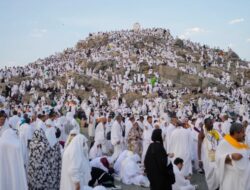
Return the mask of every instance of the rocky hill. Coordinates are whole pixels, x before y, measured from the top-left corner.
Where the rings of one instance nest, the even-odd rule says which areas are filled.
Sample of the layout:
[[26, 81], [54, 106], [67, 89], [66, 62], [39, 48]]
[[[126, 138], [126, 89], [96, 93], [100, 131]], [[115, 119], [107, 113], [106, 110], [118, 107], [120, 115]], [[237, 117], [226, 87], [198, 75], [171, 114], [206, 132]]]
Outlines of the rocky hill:
[[[58, 80], [62, 88], [67, 88], [69, 80], [72, 80], [78, 87], [72, 86], [67, 90], [85, 98], [90, 97], [94, 88], [98, 93], [102, 92], [110, 98], [118, 93], [119, 89], [123, 91], [124, 80], [132, 83], [125, 93], [121, 93], [129, 102], [143, 97], [140, 90], [144, 86], [151, 82], [152, 78], [156, 77], [157, 83], [164, 89], [178, 89], [189, 88], [192, 92], [198, 89], [205, 89], [216, 88], [217, 91], [226, 92], [239, 87], [250, 93], [250, 63], [241, 59], [232, 49], [224, 50], [207, 46], [173, 37], [167, 29], [157, 28], [151, 29], [128, 30], [105, 32], [100, 32], [95, 34], [91, 34], [85, 39], [78, 42], [75, 47], [66, 49], [62, 52], [34, 62], [23, 68], [24, 74], [10, 77], [9, 84], [19, 84], [23, 81], [38, 79], [42, 79], [51, 87], [58, 85]], [[145, 74], [145, 81], [135, 80], [138, 75]], [[158, 95], [154, 92], [145, 94], [144, 97], [153, 97]], [[131, 91], [131, 86], [138, 86]], [[1, 86], [3, 90], [6, 83]]]

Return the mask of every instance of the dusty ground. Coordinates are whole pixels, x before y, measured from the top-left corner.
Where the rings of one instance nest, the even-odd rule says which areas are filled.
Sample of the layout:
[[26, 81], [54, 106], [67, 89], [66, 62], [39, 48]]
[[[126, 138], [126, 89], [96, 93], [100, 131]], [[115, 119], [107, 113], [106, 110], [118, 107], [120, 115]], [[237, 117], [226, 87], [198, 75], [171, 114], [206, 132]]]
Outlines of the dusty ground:
[[[199, 185], [199, 190], [208, 190], [207, 185], [206, 186], [204, 175], [198, 174], [194, 174], [191, 180], [192, 185], [193, 184], [195, 184]], [[125, 185], [119, 182], [116, 182], [117, 185], [121, 185], [122, 186], [122, 190], [149, 190], [149, 188], [145, 188], [132, 185]]]

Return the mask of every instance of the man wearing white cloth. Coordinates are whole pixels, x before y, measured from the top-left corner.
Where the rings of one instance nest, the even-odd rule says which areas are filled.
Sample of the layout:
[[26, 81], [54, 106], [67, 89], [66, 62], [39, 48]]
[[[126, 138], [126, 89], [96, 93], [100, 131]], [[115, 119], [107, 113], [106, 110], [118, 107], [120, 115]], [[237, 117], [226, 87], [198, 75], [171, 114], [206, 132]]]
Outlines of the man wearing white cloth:
[[178, 124], [178, 120], [175, 113], [171, 114], [171, 121], [167, 128], [165, 132], [166, 134], [164, 141], [165, 148], [167, 153], [169, 152], [170, 148], [170, 138], [172, 133], [176, 128], [176, 127]]
[[13, 111], [13, 116], [9, 118], [9, 121], [10, 127], [17, 130], [17, 126], [19, 121], [20, 121], [20, 116], [19, 118], [18, 114], [16, 110]]
[[140, 159], [139, 155], [131, 153], [133, 154], [129, 155], [122, 161], [120, 171], [120, 176], [121, 178], [123, 183], [129, 185], [133, 184], [138, 186], [149, 187], [150, 183], [147, 177], [143, 175], [143, 169], [139, 164]]
[[175, 190], [195, 190], [197, 186], [196, 185], [192, 185], [189, 180], [185, 179], [186, 178], [182, 175], [181, 170], [183, 166], [183, 161], [184, 163], [183, 159], [179, 158], [176, 158], [174, 161], [173, 169], [174, 169], [175, 178], [175, 182], [172, 186], [172, 189]]
[[189, 130], [184, 128], [180, 126], [178, 126], [172, 133], [170, 138], [169, 145], [169, 153], [174, 155], [174, 159], [178, 157], [183, 159], [184, 161], [184, 165], [181, 171], [185, 177], [187, 177], [192, 174], [192, 165], [191, 161], [192, 157], [191, 158], [192, 150], [192, 138], [191, 134]]
[[32, 139], [33, 134], [31, 125], [30, 124], [30, 118], [28, 118], [27, 114], [26, 114], [21, 125], [20, 126], [18, 132], [19, 130], [19, 137], [22, 145], [22, 149], [23, 155], [25, 166], [29, 165], [28, 164], [29, 150], [28, 146], [29, 148], [29, 143]]
[[120, 114], [116, 117], [116, 121], [113, 124], [111, 128], [111, 142], [114, 147], [114, 152], [112, 156], [112, 162], [113, 162], [118, 158], [119, 154], [123, 151], [124, 143], [124, 137], [123, 133], [124, 130], [122, 124], [122, 116]]
[[144, 126], [143, 135], [143, 148], [142, 159], [142, 163], [144, 163], [145, 156], [148, 148], [151, 142], [151, 138], [153, 130], [153, 124], [152, 126], [153, 120], [151, 119], [153, 119], [151, 115], [149, 116], [148, 116]]
[[203, 130], [202, 128], [198, 138], [198, 154], [199, 164], [200, 168], [203, 168], [205, 172], [205, 176], [208, 187], [209, 190], [214, 190], [218, 188], [219, 186], [218, 177], [217, 179], [216, 171], [215, 156], [215, 152], [221, 139], [221, 137], [217, 131], [213, 129], [213, 122], [211, 118], [207, 118], [203, 121], [205, 125]]
[[230, 127], [231, 125], [228, 115], [224, 114], [223, 116], [222, 114], [222, 122], [223, 120], [222, 125], [222, 134], [223, 136], [229, 134]]
[[[95, 143], [94, 145], [96, 146], [100, 145], [103, 153], [107, 153], [107, 144], [105, 135], [106, 125], [105, 127], [107, 120], [105, 117], [102, 117], [98, 119], [98, 123], [99, 122], [96, 128], [95, 133]], [[101, 154], [100, 156], [102, 156]]]
[[238, 123], [233, 123], [230, 129], [230, 135], [226, 135], [223, 140], [219, 145], [216, 152], [216, 164], [217, 166], [220, 185], [220, 190], [250, 190], [250, 184], [249, 180], [250, 174], [250, 168], [249, 157], [246, 151], [250, 148], [245, 144], [243, 144], [245, 135], [244, 127]]
[[96, 118], [95, 113], [93, 107], [90, 112], [88, 120], [89, 120], [88, 133], [90, 140], [91, 141], [93, 141], [95, 133]]

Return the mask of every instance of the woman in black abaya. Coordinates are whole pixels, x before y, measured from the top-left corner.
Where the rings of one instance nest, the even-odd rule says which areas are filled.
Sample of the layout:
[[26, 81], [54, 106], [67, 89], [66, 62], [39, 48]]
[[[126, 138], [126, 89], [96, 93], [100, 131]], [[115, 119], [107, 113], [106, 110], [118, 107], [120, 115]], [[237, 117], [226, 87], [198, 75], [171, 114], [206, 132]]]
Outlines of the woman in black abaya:
[[172, 184], [175, 183], [175, 177], [173, 171], [173, 167], [171, 163], [169, 162], [168, 164], [168, 159], [167, 154], [163, 146], [162, 133], [161, 129], [155, 129], [152, 134], [152, 142], [149, 147], [146, 154], [144, 163], [146, 171], [147, 176], [150, 182], [150, 189], [153, 190], [172, 190]]

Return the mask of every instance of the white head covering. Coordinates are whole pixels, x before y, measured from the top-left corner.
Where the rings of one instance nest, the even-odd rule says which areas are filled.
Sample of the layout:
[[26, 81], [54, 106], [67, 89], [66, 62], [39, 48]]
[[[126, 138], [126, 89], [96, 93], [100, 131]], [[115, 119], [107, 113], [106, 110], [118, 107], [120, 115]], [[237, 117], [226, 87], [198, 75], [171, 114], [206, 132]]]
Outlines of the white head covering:
[[80, 131], [80, 127], [76, 120], [77, 119], [71, 118], [70, 120], [70, 124], [74, 127], [73, 128], [78, 130], [79, 131]]
[[127, 184], [131, 184], [132, 182], [132, 180], [131, 179], [137, 176], [138, 176], [139, 173], [142, 172], [137, 162], [141, 160], [140, 159], [139, 155], [135, 154], [129, 154], [122, 162], [121, 166], [120, 175], [121, 178], [123, 183]]
[[69, 134], [66, 141], [65, 146], [65, 147], [69, 145], [73, 138], [72, 134], [73, 135], [76, 135], [80, 133], [79, 130], [75, 129], [72, 129]]
[[52, 147], [57, 143], [57, 139], [55, 133], [56, 133], [56, 129], [53, 127], [49, 127], [51, 128], [47, 128], [45, 132], [46, 136], [47, 139], [51, 147]]
[[2, 136], [3, 132], [9, 128], [10, 128], [8, 122], [6, 118], [4, 125], [0, 127], [0, 138]]
[[14, 130], [13, 130], [9, 128], [5, 130], [0, 139], [0, 189], [4, 190], [5, 189], [16, 189], [17, 186], [19, 190], [20, 189], [26, 190], [28, 189], [27, 184], [26, 176], [24, 168], [24, 163], [23, 159], [22, 154], [21, 144]]
[[80, 134], [79, 134], [74, 137], [72, 141], [66, 148], [63, 155], [63, 161], [61, 178], [61, 182], [60, 186], [65, 188], [62, 189], [73, 189], [74, 187], [74, 182], [80, 182], [80, 186], [83, 187], [87, 185], [88, 185], [89, 180], [91, 180], [91, 169], [86, 150], [87, 144], [87, 139], [84, 135]]
[[114, 164], [114, 168], [115, 172], [119, 174], [121, 169], [121, 165], [124, 159], [125, 159], [129, 156], [133, 155], [133, 152], [132, 152], [128, 150], [124, 150], [119, 156], [117, 160], [116, 160]]

